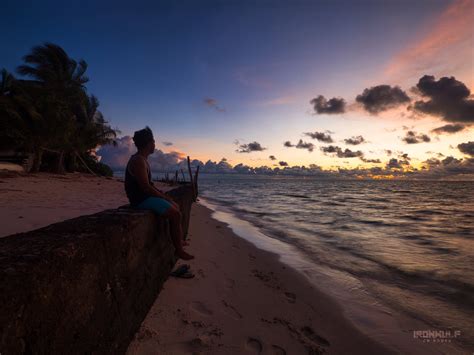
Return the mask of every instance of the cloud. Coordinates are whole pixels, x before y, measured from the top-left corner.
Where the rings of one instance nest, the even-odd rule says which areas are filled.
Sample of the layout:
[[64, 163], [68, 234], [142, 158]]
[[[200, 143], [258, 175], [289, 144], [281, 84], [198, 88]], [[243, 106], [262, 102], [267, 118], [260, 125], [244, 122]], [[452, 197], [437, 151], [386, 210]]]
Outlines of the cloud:
[[329, 146], [319, 148], [322, 152], [332, 154], [336, 154], [337, 157], [342, 158], [346, 158], [363, 157], [363, 152], [359, 150], [357, 151], [353, 151], [349, 149], [342, 150], [340, 147], [331, 145]]
[[408, 144], [416, 144], [424, 142], [429, 142], [432, 140], [431, 139], [428, 135], [424, 134], [418, 134], [417, 132], [411, 131], [407, 131], [406, 134], [406, 136], [402, 138], [402, 142], [403, 141]]
[[128, 136], [124, 136], [116, 139], [117, 144], [116, 146], [110, 145], [105, 145], [98, 148], [96, 155], [101, 157], [99, 161], [107, 165], [114, 169], [123, 169], [126, 165], [130, 156], [136, 152], [137, 150], [133, 142], [132, 137]]
[[167, 146], [171, 146], [174, 144], [171, 142], [165, 141], [161, 143], [164, 145]]
[[309, 102], [313, 105], [314, 111], [318, 114], [340, 114], [345, 112], [346, 104], [345, 100], [342, 98], [333, 98], [326, 100], [324, 96], [320, 95]]
[[204, 104], [208, 106], [209, 107], [214, 108], [216, 111], [221, 112], [226, 112], [226, 109], [219, 106], [218, 107], [217, 100], [212, 98], [210, 98], [208, 97], [203, 99]]
[[468, 141], [470, 142], [458, 144], [457, 148], [463, 153], [470, 156], [474, 157], [474, 141]]
[[[137, 152], [131, 136], [125, 136], [117, 139], [117, 146], [108, 145], [102, 146], [96, 151], [96, 155], [100, 157], [101, 162], [108, 165], [114, 170], [121, 170], [125, 168], [131, 155]], [[161, 150], [156, 150], [153, 154], [149, 156], [149, 162], [152, 169], [158, 171], [171, 171], [176, 170], [178, 164], [185, 159], [185, 155], [183, 153], [174, 151], [166, 153]]]
[[314, 149], [314, 144], [309, 142], [304, 142], [301, 138], [298, 143], [295, 145], [290, 142], [292, 141], [287, 141], [282, 144], [286, 147], [294, 147], [300, 149], [306, 149], [310, 152], [312, 152]]
[[393, 152], [391, 151], [393, 150], [386, 149], [385, 152], [387, 155], [387, 156], [391, 156]]
[[241, 153], [248, 153], [256, 151], [262, 151], [268, 149], [263, 147], [262, 148], [261, 144], [255, 141], [247, 144], [242, 144], [238, 147], [240, 148], [236, 150], [236, 152]]
[[436, 81], [434, 76], [424, 75], [419, 81], [416, 87], [420, 94], [429, 99], [426, 101], [416, 101], [412, 107], [415, 111], [431, 115], [440, 116], [444, 121], [472, 124], [474, 124], [474, 100], [469, 99], [470, 91], [465, 84], [457, 80], [453, 77], [443, 77]]
[[392, 87], [389, 85], [379, 85], [373, 87], [364, 89], [363, 93], [356, 97], [356, 102], [362, 104], [365, 110], [372, 114], [377, 114], [383, 111], [393, 108], [410, 101], [409, 97], [400, 87], [396, 86]]
[[333, 140], [330, 134], [322, 132], [307, 132], [303, 134], [321, 142], [329, 143], [333, 143]]
[[370, 163], [381, 163], [381, 160], [379, 159], [368, 159], [362, 156], [360, 158], [363, 162]]
[[150, 155], [148, 159], [151, 169], [155, 171], [167, 171], [180, 170], [177, 168], [179, 163], [185, 160], [186, 156], [184, 153], [173, 151], [169, 153], [166, 153], [160, 150], [156, 150], [152, 155]]
[[306, 149], [310, 152], [312, 152], [314, 149], [314, 143], [304, 142], [300, 139], [297, 145], [296, 144], [296, 148], [301, 149]]
[[360, 135], [358, 136], [354, 136], [350, 138], [346, 139], [344, 139], [344, 142], [349, 145], [358, 145], [366, 142], [364, 138]]
[[448, 124], [434, 129], [430, 132], [437, 134], [442, 134], [446, 133], [447, 134], [451, 134], [456, 133], [465, 129], [466, 127], [465, 125], [459, 124]]
[[270, 160], [275, 161], [277, 159], [274, 155], [270, 155], [269, 158]]
[[280, 161], [279, 164], [281, 166], [288, 166], [288, 163], [284, 161]]
[[442, 160], [434, 158], [429, 159], [423, 162], [423, 169], [418, 174], [420, 178], [431, 178], [436, 179], [454, 177], [458, 176], [463, 179], [470, 177], [474, 181], [474, 158], [463, 159], [459, 159], [449, 156]]
[[399, 160], [395, 158], [393, 158], [389, 160], [390, 161], [386, 164], [386, 168], [389, 169], [402, 169], [405, 167], [409, 166], [410, 164], [408, 160], [404, 159]]

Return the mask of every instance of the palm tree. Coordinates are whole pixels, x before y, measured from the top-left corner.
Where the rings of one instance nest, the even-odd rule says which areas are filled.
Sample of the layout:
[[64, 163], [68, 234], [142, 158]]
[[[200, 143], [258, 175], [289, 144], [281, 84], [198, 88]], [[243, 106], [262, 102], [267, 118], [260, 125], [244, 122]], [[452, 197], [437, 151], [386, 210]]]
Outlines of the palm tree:
[[47, 128], [46, 123], [39, 109], [38, 102], [34, 101], [37, 96], [38, 88], [25, 81], [17, 80], [14, 76], [3, 69], [0, 85], [0, 129], [1, 135], [0, 139], [3, 147], [21, 149], [25, 152], [33, 153], [34, 156], [32, 172], [38, 172], [41, 164], [43, 150], [42, 146], [48, 143]]
[[83, 97], [85, 90], [84, 84], [88, 82], [88, 78], [84, 75], [87, 69], [87, 63], [82, 60], [78, 62], [69, 57], [65, 51], [60, 46], [50, 43], [46, 43], [43, 45], [34, 47], [31, 52], [23, 58], [26, 64], [17, 67], [17, 73], [33, 78], [29, 81], [31, 86], [41, 88], [38, 92], [41, 110], [49, 128], [47, 149], [58, 152], [58, 156], [55, 170], [59, 173], [64, 172], [64, 160], [65, 152], [72, 149], [71, 143], [75, 130], [76, 117], [73, 110], [74, 104]]
[[100, 145], [111, 144], [115, 145], [117, 144], [115, 139], [120, 132], [116, 129], [112, 129], [102, 114], [98, 109], [99, 105], [99, 101], [96, 96], [92, 95], [90, 96], [84, 95], [83, 99], [79, 101], [79, 102], [75, 109], [76, 115], [76, 124], [74, 138], [72, 145], [72, 151], [70, 153], [71, 168], [75, 168], [75, 157], [77, 156], [88, 155], [90, 151]]

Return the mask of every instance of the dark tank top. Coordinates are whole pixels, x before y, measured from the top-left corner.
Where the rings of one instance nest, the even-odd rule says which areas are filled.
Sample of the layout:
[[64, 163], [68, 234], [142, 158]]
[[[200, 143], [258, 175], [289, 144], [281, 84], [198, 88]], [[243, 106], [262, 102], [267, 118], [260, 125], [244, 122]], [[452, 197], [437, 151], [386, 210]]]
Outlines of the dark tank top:
[[[138, 154], [134, 154], [129, 160], [126, 167], [125, 176], [125, 190], [131, 206], [136, 206], [138, 205], [150, 196], [141, 189], [137, 179], [129, 172], [129, 168], [130, 160]], [[153, 185], [152, 180], [150, 169], [148, 162], [147, 161], [148, 171], [148, 178], [150, 185]]]

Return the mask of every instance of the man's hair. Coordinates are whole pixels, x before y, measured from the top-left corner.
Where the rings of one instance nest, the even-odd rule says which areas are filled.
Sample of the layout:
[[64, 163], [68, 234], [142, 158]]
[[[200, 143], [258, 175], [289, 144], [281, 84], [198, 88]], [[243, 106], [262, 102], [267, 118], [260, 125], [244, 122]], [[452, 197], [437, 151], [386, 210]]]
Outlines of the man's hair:
[[134, 132], [133, 141], [137, 148], [140, 149], [144, 148], [150, 141], [154, 140], [153, 134], [151, 130], [147, 125], [144, 129]]

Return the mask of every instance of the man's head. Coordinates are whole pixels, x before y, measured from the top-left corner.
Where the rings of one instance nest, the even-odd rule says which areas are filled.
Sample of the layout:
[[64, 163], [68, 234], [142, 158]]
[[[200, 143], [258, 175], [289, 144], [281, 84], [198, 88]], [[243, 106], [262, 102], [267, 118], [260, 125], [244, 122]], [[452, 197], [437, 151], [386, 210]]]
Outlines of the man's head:
[[139, 151], [144, 153], [151, 154], [154, 152], [155, 148], [155, 141], [151, 130], [148, 126], [143, 129], [135, 132], [133, 138], [134, 143]]

